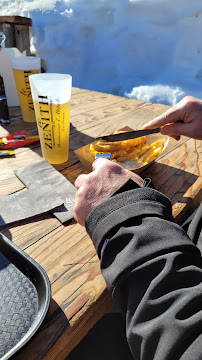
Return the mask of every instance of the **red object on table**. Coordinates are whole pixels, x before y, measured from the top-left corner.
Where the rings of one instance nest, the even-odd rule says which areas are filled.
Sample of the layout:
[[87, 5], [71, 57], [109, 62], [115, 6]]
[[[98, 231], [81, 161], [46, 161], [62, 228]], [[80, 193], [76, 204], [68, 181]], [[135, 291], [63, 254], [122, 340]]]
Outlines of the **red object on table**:
[[[0, 141], [0, 150], [9, 149], [13, 149], [25, 146], [39, 141], [39, 137], [38, 136], [32, 137], [27, 137], [27, 132], [24, 130], [11, 134], [9, 134], [0, 138], [0, 140], [5, 139], [6, 139], [4, 144], [3, 142], [1, 143]], [[20, 138], [21, 137], [23, 138]]]

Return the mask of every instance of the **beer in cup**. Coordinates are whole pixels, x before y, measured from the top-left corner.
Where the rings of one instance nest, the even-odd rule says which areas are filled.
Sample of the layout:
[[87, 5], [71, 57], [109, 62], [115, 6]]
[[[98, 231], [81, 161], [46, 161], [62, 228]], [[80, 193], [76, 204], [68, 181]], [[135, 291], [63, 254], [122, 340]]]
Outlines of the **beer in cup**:
[[26, 122], [36, 122], [35, 112], [34, 110], [33, 101], [31, 93], [29, 79], [29, 75], [39, 73], [41, 72], [41, 60], [39, 57], [29, 56], [20, 56], [11, 58], [12, 66], [18, 94], [22, 113], [23, 119]]
[[43, 157], [48, 160], [52, 164], [60, 164], [65, 162], [68, 160], [69, 144], [70, 118], [70, 104], [71, 96], [72, 78], [69, 74], [46, 73], [40, 74], [30, 75], [29, 78], [38, 128]]

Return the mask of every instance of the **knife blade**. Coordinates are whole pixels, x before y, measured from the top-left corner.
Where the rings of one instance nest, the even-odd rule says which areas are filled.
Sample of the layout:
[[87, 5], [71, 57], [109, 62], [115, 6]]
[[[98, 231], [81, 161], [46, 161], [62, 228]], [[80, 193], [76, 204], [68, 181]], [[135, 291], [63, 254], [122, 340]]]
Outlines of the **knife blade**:
[[96, 140], [108, 141], [112, 142], [116, 141], [120, 141], [137, 138], [143, 136], [145, 136], [151, 134], [160, 132], [160, 128], [156, 128], [154, 129], [137, 130], [120, 133], [97, 137]]

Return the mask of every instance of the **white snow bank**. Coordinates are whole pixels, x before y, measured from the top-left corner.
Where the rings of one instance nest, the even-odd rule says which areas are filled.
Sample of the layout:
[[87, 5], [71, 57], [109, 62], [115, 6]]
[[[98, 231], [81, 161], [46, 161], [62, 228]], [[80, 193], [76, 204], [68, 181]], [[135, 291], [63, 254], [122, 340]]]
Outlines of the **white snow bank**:
[[73, 78], [73, 86], [110, 93], [153, 102], [158, 102], [172, 105], [179, 101], [184, 95], [191, 94], [202, 99], [202, 44], [201, 40], [202, 26], [202, 5], [200, 0], [193, 0], [189, 2], [185, 0], [60, 0], [1, 0], [1, 14], [8, 15], [18, 15], [31, 17], [33, 22], [32, 31], [31, 50], [42, 58], [44, 67], [47, 72], [58, 72], [71, 74]]

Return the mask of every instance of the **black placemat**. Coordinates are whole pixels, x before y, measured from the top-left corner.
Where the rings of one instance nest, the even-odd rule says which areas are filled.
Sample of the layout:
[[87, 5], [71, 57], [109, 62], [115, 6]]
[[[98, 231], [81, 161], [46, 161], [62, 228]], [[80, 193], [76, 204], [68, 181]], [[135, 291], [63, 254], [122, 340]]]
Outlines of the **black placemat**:
[[28, 189], [39, 187], [49, 184], [53, 187], [58, 197], [62, 199], [63, 205], [51, 211], [58, 220], [62, 223], [73, 219], [74, 215], [74, 208], [76, 188], [69, 180], [58, 171], [45, 159], [28, 165], [24, 167], [18, 169], [14, 171], [15, 175], [19, 178]]

